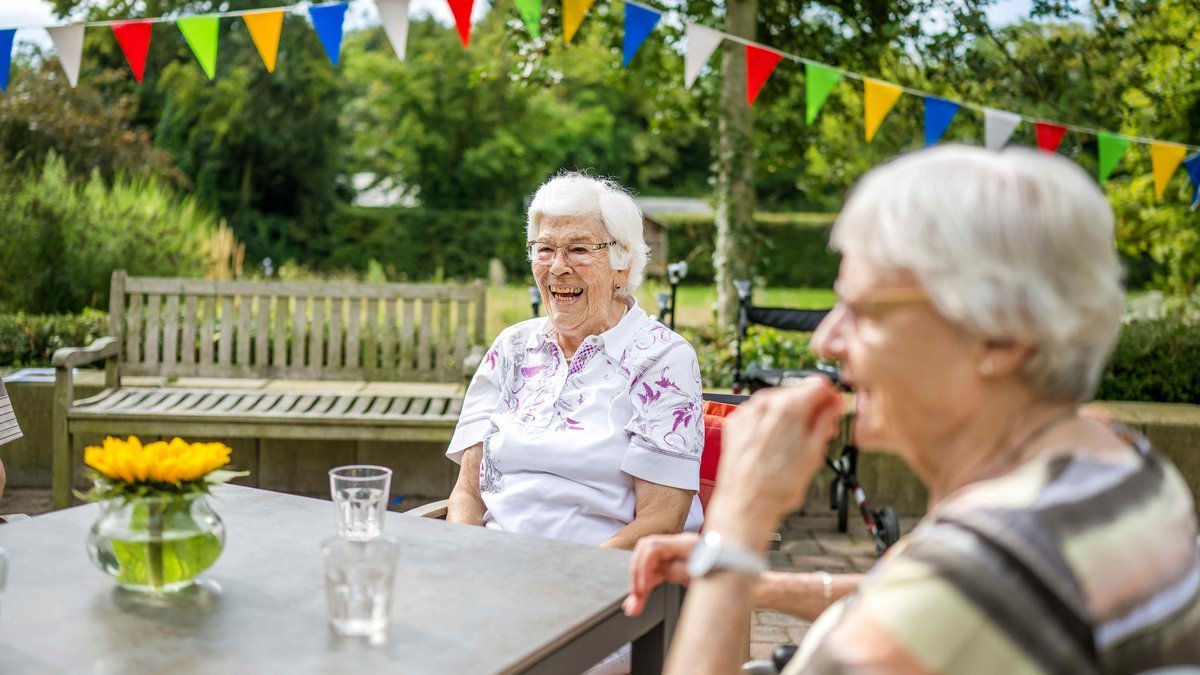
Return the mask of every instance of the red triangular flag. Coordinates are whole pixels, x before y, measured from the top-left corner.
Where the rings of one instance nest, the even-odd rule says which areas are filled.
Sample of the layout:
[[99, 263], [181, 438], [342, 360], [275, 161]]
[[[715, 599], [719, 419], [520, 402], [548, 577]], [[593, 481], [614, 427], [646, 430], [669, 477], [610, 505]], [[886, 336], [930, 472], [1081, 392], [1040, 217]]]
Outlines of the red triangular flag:
[[1062, 140], [1068, 130], [1066, 127], [1048, 122], [1038, 121], [1035, 124], [1037, 146], [1042, 150], [1048, 152], [1055, 152]]
[[763, 86], [783, 57], [782, 53], [769, 49], [747, 44], [745, 48], [747, 75], [747, 105], [752, 106]]
[[453, 14], [460, 38], [464, 48], [468, 47], [471, 27], [471, 17], [474, 0], [447, 0]]
[[115, 36], [118, 41], [138, 83], [142, 82], [151, 33], [151, 22], [145, 21], [130, 21], [113, 24], [112, 29]]

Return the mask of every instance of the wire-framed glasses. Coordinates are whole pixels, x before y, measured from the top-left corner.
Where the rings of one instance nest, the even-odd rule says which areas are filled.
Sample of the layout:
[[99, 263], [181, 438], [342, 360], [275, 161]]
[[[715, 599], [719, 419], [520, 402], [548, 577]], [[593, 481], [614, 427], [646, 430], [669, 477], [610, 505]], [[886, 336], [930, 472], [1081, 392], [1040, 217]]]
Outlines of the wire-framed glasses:
[[563, 251], [569, 266], [583, 266], [590, 265], [599, 256], [600, 252], [616, 244], [616, 240], [601, 243], [573, 242], [557, 246], [549, 242], [536, 240], [527, 242], [526, 246], [530, 260], [536, 264], [549, 265], [556, 259], [559, 250]]

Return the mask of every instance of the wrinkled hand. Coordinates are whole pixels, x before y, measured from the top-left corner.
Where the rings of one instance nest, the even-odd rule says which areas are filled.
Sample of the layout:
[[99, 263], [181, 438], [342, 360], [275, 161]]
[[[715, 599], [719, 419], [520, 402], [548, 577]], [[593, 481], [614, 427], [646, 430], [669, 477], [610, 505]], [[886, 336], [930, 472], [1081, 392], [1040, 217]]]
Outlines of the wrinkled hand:
[[706, 517], [710, 524], [725, 526], [731, 517], [735, 521], [753, 517], [768, 531], [777, 525], [777, 519], [801, 506], [812, 479], [824, 463], [828, 444], [837, 433], [843, 405], [841, 395], [827, 378], [812, 375], [797, 385], [762, 391], [752, 397], [728, 418], [722, 436], [722, 451], [716, 489]]
[[699, 539], [699, 535], [695, 533], [683, 533], [674, 535], [652, 535], [641, 538], [636, 544], [631, 561], [630, 574], [630, 592], [622, 606], [625, 614], [632, 617], [640, 615], [651, 592], [662, 583], [686, 584], [690, 579], [686, 571], [686, 561]]

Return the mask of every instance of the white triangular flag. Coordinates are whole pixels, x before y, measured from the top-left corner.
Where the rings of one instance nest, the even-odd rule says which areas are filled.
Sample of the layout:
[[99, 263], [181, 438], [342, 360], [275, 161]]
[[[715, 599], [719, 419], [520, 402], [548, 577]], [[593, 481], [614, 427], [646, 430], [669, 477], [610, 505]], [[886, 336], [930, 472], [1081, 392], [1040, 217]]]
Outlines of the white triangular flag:
[[690, 89], [710, 56], [723, 39], [723, 33], [706, 27], [694, 24], [687, 24], [686, 29], [685, 82], [685, 87]]
[[386, 34], [396, 54], [401, 61], [405, 60], [406, 46], [409, 24], [409, 0], [376, 0], [378, 11]]
[[46, 29], [53, 43], [61, 64], [71, 86], [76, 87], [81, 64], [85, 25], [67, 25], [66, 26], [48, 27]]
[[985, 145], [988, 150], [997, 151], [1001, 150], [1011, 137], [1015, 130], [1022, 120], [1021, 116], [1013, 113], [989, 108], [984, 108], [985, 124]]

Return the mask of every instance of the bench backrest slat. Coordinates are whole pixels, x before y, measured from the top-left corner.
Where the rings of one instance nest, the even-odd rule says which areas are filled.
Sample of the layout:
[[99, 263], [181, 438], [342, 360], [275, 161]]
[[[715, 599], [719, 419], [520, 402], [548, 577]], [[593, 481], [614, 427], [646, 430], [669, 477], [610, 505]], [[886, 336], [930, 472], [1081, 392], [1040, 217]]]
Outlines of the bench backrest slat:
[[458, 382], [462, 377], [462, 363], [471, 350], [484, 347], [485, 288], [481, 285], [358, 284], [318, 282], [227, 281], [134, 277], [114, 272], [109, 327], [123, 346], [123, 374], [134, 375]]

